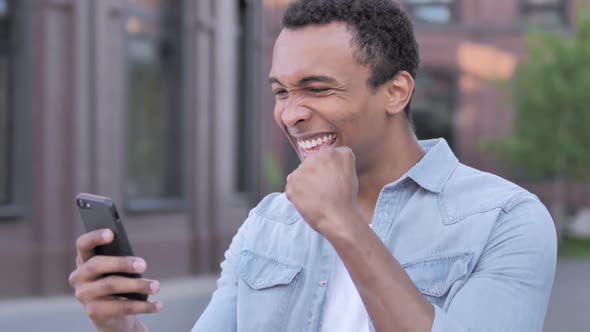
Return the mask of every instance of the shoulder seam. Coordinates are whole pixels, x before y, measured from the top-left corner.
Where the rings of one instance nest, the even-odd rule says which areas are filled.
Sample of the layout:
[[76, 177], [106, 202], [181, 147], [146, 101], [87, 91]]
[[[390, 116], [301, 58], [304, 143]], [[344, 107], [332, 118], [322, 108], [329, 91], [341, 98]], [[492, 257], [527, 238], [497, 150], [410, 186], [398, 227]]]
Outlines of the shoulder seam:
[[502, 208], [502, 209], [504, 213], [508, 213], [516, 206], [520, 203], [528, 198], [531, 198], [538, 201], [538, 199], [535, 195], [524, 189], [523, 190], [523, 191], [517, 193], [513, 196], [506, 202]]

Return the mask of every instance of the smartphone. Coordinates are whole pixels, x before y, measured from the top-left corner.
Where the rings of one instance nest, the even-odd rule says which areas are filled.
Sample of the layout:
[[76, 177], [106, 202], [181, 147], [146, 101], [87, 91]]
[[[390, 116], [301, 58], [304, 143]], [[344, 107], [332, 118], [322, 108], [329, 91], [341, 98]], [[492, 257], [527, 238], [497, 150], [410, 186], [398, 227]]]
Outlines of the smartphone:
[[[76, 203], [84, 225], [87, 232], [102, 229], [109, 229], [114, 233], [114, 238], [112, 242], [95, 248], [95, 255], [114, 256], [134, 256], [132, 248], [114, 203], [110, 198], [85, 193], [81, 193], [76, 196]], [[148, 294], [136, 293], [123, 293], [121, 294], [113, 294], [113, 296], [123, 297], [132, 300], [138, 300], [147, 301]], [[106, 274], [102, 276], [117, 275], [132, 278], [140, 278], [142, 274], [134, 273], [122, 273], [116, 273]]]

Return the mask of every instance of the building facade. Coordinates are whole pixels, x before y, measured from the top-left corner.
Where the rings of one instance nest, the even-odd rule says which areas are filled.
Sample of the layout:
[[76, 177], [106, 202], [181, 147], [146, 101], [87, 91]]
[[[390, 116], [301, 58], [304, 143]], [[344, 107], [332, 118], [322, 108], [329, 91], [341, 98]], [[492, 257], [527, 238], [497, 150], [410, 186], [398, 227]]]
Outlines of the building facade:
[[[77, 192], [89, 192], [114, 198], [137, 254], [148, 260], [148, 277], [164, 278], [215, 272], [226, 248], [250, 209], [267, 191], [281, 190], [286, 175], [299, 162], [272, 118], [273, 97], [267, 81], [273, 42], [280, 31], [280, 18], [288, 0], [0, 0], [0, 259], [1, 273], [0, 297], [68, 293], [67, 277], [74, 267], [76, 237], [84, 231], [73, 201]], [[494, 81], [510, 79], [524, 54], [523, 22], [531, 21], [557, 29], [571, 29], [574, 8], [568, 1], [464, 0], [402, 1], [415, 20], [422, 60], [413, 106], [417, 132], [421, 138], [446, 137], [463, 162], [485, 170], [503, 173], [497, 162], [479, 149], [480, 142], [505, 135], [510, 129], [512, 110]], [[590, 196], [583, 186], [573, 188], [581, 205]]]
[[73, 202], [77, 192], [88, 192], [112, 197], [118, 206], [137, 255], [145, 256], [150, 266], [147, 276], [162, 278], [216, 271], [223, 252], [252, 205], [260, 197], [264, 184], [258, 173], [266, 133], [257, 120], [261, 116], [260, 95], [266, 81], [262, 54], [269, 51], [263, 39], [263, 3], [259, 1], [209, 0], [0, 0], [0, 264], [3, 268], [0, 297], [55, 294], [70, 291], [66, 280], [74, 267], [75, 239], [84, 231]]

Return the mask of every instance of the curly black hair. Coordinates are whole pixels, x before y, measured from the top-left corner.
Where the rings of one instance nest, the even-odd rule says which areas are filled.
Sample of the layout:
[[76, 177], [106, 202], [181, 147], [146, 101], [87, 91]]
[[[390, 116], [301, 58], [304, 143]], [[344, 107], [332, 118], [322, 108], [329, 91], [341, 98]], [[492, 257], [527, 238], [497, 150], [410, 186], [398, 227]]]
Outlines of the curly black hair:
[[[311, 25], [321, 25], [336, 22], [343, 22], [353, 31], [353, 42], [359, 48], [355, 53], [355, 60], [364, 65], [369, 65], [373, 71], [368, 83], [371, 87], [376, 88], [395, 77], [402, 70], [409, 72], [411, 76], [415, 78], [419, 63], [419, 55], [418, 46], [414, 35], [413, 26], [407, 14], [392, 0], [298, 0], [290, 2], [283, 17], [283, 27], [289, 29], [295, 29]], [[404, 112], [411, 121], [409, 102]]]

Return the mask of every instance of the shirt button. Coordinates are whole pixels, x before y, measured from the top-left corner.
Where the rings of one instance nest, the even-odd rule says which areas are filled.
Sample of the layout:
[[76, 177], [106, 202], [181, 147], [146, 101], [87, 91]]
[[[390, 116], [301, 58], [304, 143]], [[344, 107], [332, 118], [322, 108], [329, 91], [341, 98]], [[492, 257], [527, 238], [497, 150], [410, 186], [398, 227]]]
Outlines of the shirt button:
[[436, 283], [434, 288], [435, 292], [440, 293], [444, 290], [444, 285], [441, 283]]
[[328, 283], [327, 280], [321, 280], [319, 283], [319, 284], [321, 287], [325, 287], [327, 284]]

